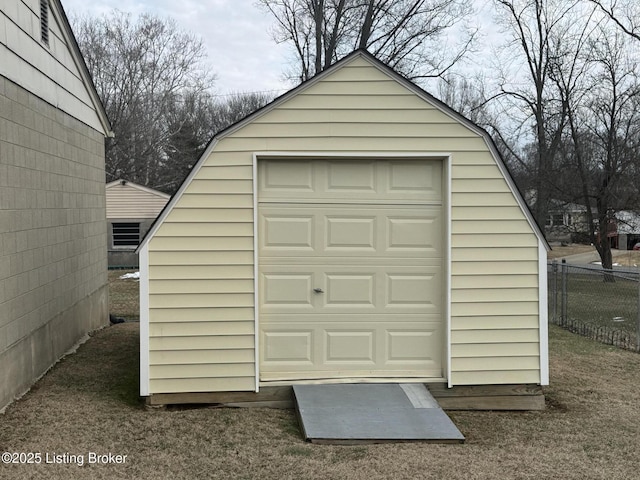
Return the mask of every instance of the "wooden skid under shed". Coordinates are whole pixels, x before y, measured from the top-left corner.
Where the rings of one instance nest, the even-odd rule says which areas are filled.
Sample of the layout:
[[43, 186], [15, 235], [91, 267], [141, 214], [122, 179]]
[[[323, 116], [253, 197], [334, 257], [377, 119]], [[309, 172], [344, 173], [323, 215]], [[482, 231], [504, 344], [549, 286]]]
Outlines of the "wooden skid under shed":
[[[433, 396], [444, 410], [545, 410], [545, 399], [542, 388], [537, 385], [504, 385], [458, 386], [448, 389], [444, 383], [428, 383], [427, 387]], [[281, 408], [294, 408], [292, 386], [267, 386], [260, 388], [260, 392], [197, 392], [153, 394], [145, 399], [148, 405], [201, 404], [217, 404], [233, 407], [258, 407]]]

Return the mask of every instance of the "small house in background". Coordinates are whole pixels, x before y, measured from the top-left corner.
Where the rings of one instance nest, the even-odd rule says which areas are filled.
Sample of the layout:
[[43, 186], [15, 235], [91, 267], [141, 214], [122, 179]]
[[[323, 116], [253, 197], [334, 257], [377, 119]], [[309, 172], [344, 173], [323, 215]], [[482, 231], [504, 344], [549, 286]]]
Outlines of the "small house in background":
[[621, 250], [633, 250], [636, 244], [640, 243], [640, 216], [637, 212], [631, 211], [620, 211], [615, 213], [616, 221], [615, 220], [618, 244], [617, 248]]
[[59, 0], [3, 0], [0, 4], [0, 410], [23, 393], [61, 357], [91, 331], [108, 323], [108, 299], [104, 177], [105, 173], [104, 137], [112, 135], [109, 122]]
[[563, 202], [559, 200], [551, 200], [549, 212], [545, 224], [545, 231], [546, 237], [549, 242], [584, 243], [590, 243], [589, 223], [587, 217], [587, 210], [585, 206], [579, 204]]
[[170, 198], [168, 194], [121, 179], [106, 184], [106, 208], [108, 244], [108, 267], [138, 267], [138, 255], [135, 251], [139, 243], [164, 207]]
[[302, 383], [426, 382], [444, 408], [545, 408], [540, 386], [548, 384], [547, 309], [547, 243], [503, 163], [488, 133], [364, 51], [357, 51], [214, 137], [193, 169], [140, 244], [140, 390], [150, 403], [257, 403], [290, 401], [292, 385]]

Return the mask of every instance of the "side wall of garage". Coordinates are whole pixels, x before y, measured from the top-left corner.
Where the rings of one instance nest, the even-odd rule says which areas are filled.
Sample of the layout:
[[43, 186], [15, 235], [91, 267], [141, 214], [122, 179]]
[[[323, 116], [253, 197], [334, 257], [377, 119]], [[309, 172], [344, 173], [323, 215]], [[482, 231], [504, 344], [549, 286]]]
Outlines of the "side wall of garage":
[[431, 104], [364, 56], [355, 56], [243, 124], [225, 133], [211, 148], [143, 248], [148, 263], [148, 341], [148, 394], [162, 393], [254, 390], [256, 386], [254, 312], [254, 216], [253, 181], [255, 152], [291, 153], [303, 152], [380, 157], [424, 152], [425, 156], [451, 158], [450, 206], [451, 234], [450, 245], [451, 291], [451, 384], [539, 383], [541, 379], [538, 319], [538, 239], [494, 159], [483, 136]]

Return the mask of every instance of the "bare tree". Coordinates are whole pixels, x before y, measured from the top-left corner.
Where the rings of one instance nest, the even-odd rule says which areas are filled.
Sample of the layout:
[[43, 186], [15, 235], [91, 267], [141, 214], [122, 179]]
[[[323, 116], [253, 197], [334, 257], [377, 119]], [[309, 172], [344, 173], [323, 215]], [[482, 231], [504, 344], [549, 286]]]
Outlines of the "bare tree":
[[72, 19], [78, 42], [113, 127], [115, 138], [106, 143], [106, 168], [108, 181], [122, 177], [141, 184], [157, 188], [163, 184], [163, 169], [167, 168], [169, 144], [181, 127], [174, 114], [179, 110], [178, 105], [192, 102], [212, 87], [214, 78], [205, 65], [205, 49], [200, 39], [179, 29], [174, 20], [162, 19], [145, 13], [135, 19], [129, 14], [114, 10], [109, 14], [98, 17], [76, 17]]
[[[617, 211], [637, 205], [639, 189], [636, 183], [640, 162], [638, 155], [640, 144], [640, 67], [638, 59], [630, 55], [627, 43], [620, 32], [613, 32], [601, 27], [591, 39], [592, 48], [589, 52], [589, 70], [588, 80], [579, 92], [572, 91], [563, 84], [562, 92], [569, 105], [569, 118], [572, 146], [566, 157], [568, 161], [566, 167], [571, 173], [574, 179], [575, 192], [587, 209], [587, 215], [590, 225], [597, 225], [597, 230], [590, 229], [590, 236], [601, 258], [603, 268], [612, 269], [612, 256], [608, 236]], [[565, 185], [570, 190], [572, 182]]]
[[[277, 22], [273, 38], [279, 43], [287, 42], [292, 45], [296, 57], [294, 71], [290, 76], [298, 81], [309, 79], [357, 48], [366, 49], [384, 62], [411, 79], [415, 79], [441, 76], [452, 68], [470, 49], [475, 33], [465, 26], [464, 21], [471, 13], [470, 3], [463, 0], [258, 0], [258, 4], [273, 16]], [[459, 41], [457, 46], [445, 46], [445, 35], [457, 28]]]
[[505, 128], [498, 127], [502, 143], [506, 145], [515, 145], [525, 139], [527, 143], [535, 145], [533, 162], [528, 158], [519, 156], [517, 147], [512, 147], [511, 152], [522, 167], [530, 168], [533, 181], [534, 199], [533, 212], [538, 222], [544, 226], [548, 213], [552, 190], [562, 188], [555, 184], [558, 155], [567, 122], [567, 103], [562, 101], [557, 84], [553, 81], [552, 74], [562, 63], [575, 58], [581, 45], [574, 40], [583, 35], [591, 18], [579, 9], [579, 1], [566, 2], [562, 0], [494, 0], [500, 14], [500, 22], [510, 39], [504, 50], [505, 56], [501, 65], [502, 77], [498, 91], [492, 98], [500, 102], [510, 121], [511, 126], [515, 126], [511, 134], [505, 133]]
[[486, 79], [479, 77], [475, 77], [447, 74], [442, 77], [437, 86], [438, 97], [450, 107], [475, 123], [483, 127], [490, 127], [495, 123], [488, 109], [486, 100], [487, 94], [485, 90]]
[[604, 13], [624, 32], [637, 40], [640, 40], [640, 4], [635, 0], [588, 0], [592, 3], [598, 6], [600, 10]]
[[266, 105], [273, 100], [273, 96], [265, 92], [246, 92], [244, 93], [235, 93], [219, 97], [215, 102], [212, 109], [212, 114], [211, 125], [214, 134], [221, 131]]
[[155, 188], [172, 194], [176, 191], [203, 153], [214, 135], [262, 107], [271, 101], [273, 97], [267, 93], [257, 92], [237, 93], [215, 97], [204, 93], [182, 95], [179, 101], [168, 107], [166, 118], [168, 129], [171, 133], [163, 152], [156, 173], [157, 183]]

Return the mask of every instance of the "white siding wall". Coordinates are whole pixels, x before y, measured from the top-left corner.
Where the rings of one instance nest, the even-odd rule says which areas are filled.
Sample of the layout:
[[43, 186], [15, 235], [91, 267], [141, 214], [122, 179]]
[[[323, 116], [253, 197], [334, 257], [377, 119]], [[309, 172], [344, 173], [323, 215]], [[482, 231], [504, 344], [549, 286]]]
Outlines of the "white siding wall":
[[305, 151], [379, 156], [404, 152], [452, 155], [452, 303], [451, 312], [452, 384], [514, 383], [539, 382], [538, 283], [538, 241], [494, 161], [483, 138], [416, 96], [363, 58], [357, 58], [250, 123], [220, 139], [149, 242], [150, 393], [234, 390], [252, 390], [255, 385], [254, 356], [253, 235], [252, 164], [254, 152], [298, 152]]
[[118, 182], [117, 184], [111, 184], [106, 187], [106, 211], [107, 219], [142, 219], [146, 218], [153, 219], [157, 216], [164, 207], [169, 199], [169, 196], [160, 192], [154, 193], [128, 184], [122, 185]]
[[91, 97], [81, 75], [61, 27], [60, 12], [52, 1], [49, 13], [49, 47], [41, 42], [40, 17], [40, 1], [36, 0], [4, 1], [0, 13], [0, 74], [8, 78], [47, 102], [102, 133], [104, 129], [95, 110]]

